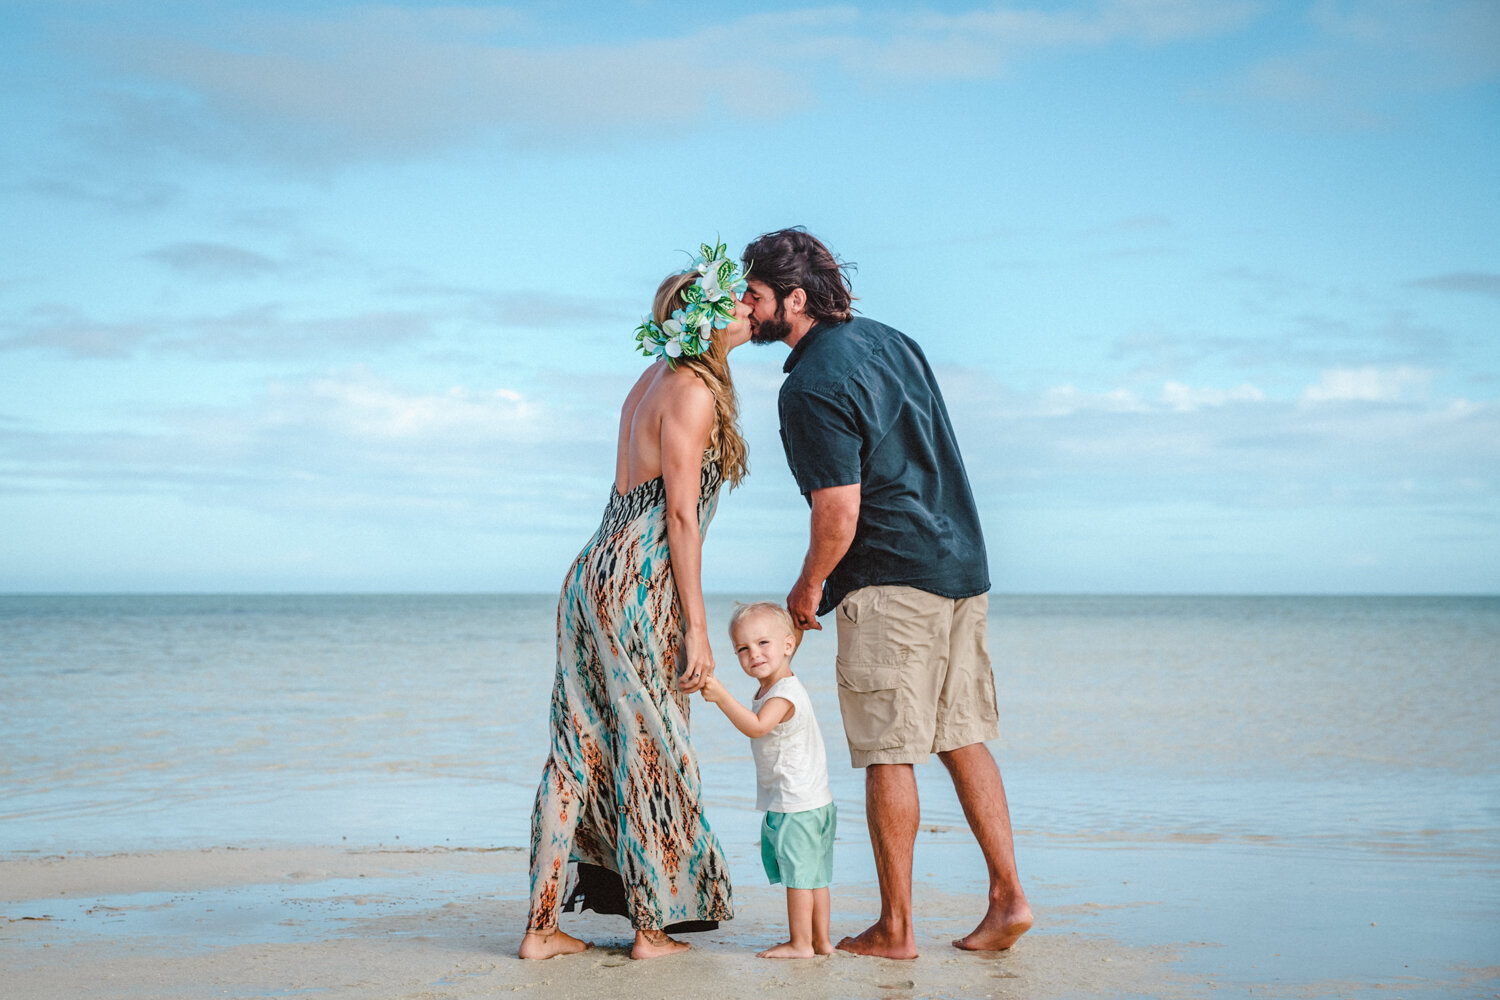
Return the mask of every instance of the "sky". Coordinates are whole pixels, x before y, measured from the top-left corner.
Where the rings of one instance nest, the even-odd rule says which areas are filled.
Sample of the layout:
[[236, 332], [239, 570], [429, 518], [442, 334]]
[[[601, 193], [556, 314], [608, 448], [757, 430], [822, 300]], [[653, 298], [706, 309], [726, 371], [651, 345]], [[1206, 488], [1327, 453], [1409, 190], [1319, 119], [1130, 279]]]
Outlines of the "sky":
[[[1099, 0], [1025, 3], [489, 4], [4, 0], [0, 24], [0, 592], [551, 592], [596, 525], [611, 487], [618, 405], [645, 364], [631, 337], [660, 279], [717, 236], [736, 253], [760, 232], [802, 224], [851, 262], [859, 312], [914, 336], [938, 372], [984, 522], [995, 591], [1003, 593], [1500, 593], [1500, 4], [1489, 0]], [[705, 589], [723, 593], [784, 594], [807, 544], [807, 509], [784, 465], [775, 410], [784, 345], [733, 354], [752, 476], [722, 500], [705, 546]]]

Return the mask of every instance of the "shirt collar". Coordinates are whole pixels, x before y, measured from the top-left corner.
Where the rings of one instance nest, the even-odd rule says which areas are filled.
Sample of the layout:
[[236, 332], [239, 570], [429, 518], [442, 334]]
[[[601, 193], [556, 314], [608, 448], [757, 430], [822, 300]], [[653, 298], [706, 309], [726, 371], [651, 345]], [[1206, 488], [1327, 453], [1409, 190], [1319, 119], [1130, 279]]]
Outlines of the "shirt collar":
[[784, 373], [790, 373], [799, 361], [817, 334], [828, 327], [826, 323], [816, 322], [791, 350], [784, 363], [783, 369]]

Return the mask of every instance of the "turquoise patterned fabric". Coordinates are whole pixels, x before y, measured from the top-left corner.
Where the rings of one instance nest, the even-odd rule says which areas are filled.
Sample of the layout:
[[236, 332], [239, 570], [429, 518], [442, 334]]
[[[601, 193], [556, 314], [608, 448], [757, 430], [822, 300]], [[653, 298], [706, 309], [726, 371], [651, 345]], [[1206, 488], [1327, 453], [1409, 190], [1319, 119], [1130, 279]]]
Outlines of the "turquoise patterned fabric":
[[[572, 861], [596, 866], [618, 877], [627, 915], [636, 929], [658, 929], [681, 923], [731, 919], [732, 897], [727, 862], [702, 810], [699, 772], [689, 733], [689, 698], [674, 686], [684, 631], [666, 537], [664, 484], [659, 476], [621, 495], [613, 489], [599, 529], [574, 562], [564, 582], [557, 618], [558, 652], [550, 720], [551, 748], [537, 793], [532, 821], [530, 930], [555, 928]], [[704, 463], [698, 508], [700, 531], [705, 533], [716, 508], [722, 477], [716, 460]], [[618, 913], [618, 907], [583, 900], [584, 907]]]

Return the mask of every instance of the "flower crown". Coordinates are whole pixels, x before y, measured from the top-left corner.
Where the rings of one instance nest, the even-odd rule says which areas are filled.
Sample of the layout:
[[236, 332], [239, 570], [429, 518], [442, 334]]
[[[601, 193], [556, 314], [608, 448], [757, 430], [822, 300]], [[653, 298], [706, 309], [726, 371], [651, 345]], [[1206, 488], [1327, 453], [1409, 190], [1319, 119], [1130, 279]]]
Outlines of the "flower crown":
[[707, 244], [700, 245], [701, 252], [681, 274], [698, 273], [698, 279], [681, 293], [685, 304], [659, 325], [649, 316], [634, 331], [638, 348], [644, 355], [665, 357], [669, 366], [675, 368], [675, 358], [700, 356], [710, 348], [713, 330], [726, 328], [735, 316], [736, 296], [745, 293], [747, 285], [744, 275], [739, 275], [736, 263], [728, 257], [726, 245], [717, 242], [711, 247]]

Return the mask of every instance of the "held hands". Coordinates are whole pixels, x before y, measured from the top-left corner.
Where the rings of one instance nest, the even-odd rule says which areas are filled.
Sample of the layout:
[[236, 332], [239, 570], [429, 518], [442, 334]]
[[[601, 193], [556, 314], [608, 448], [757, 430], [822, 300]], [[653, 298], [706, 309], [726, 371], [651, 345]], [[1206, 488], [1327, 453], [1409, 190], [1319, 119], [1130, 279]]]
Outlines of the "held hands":
[[684, 640], [684, 650], [686, 665], [678, 677], [678, 688], [687, 694], [701, 690], [706, 682], [713, 677], [715, 668], [710, 644], [707, 637], [702, 630], [688, 630]]
[[821, 630], [822, 626], [817, 621], [816, 612], [822, 596], [822, 582], [810, 583], [800, 576], [786, 599], [787, 610], [795, 627], [800, 630]]
[[726, 693], [726, 689], [720, 680], [715, 676], [709, 676], [704, 682], [700, 689], [700, 693], [705, 701], [714, 704], [720, 704]]

